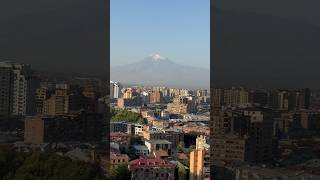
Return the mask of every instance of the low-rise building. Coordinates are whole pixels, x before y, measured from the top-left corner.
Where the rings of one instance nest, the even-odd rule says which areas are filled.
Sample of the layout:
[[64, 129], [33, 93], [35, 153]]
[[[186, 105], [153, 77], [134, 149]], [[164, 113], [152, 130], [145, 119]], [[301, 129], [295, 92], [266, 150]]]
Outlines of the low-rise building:
[[171, 128], [172, 129], [167, 129], [153, 130], [151, 129], [144, 131], [144, 139], [149, 140], [160, 140], [162, 139], [170, 141], [172, 143], [172, 147], [175, 148], [179, 145], [179, 144], [184, 142], [184, 135], [180, 130]]
[[143, 145], [135, 145], [133, 146], [135, 153], [135, 155], [140, 156], [148, 156], [149, 154], [149, 150], [147, 146]]
[[160, 159], [138, 159], [131, 161], [129, 164], [129, 171], [130, 169], [132, 175], [131, 179], [134, 180], [148, 180], [152, 179], [163, 180], [174, 180], [175, 176], [174, 175], [175, 169], [175, 165], [168, 161]]
[[110, 133], [110, 141], [113, 142], [117, 142], [119, 144], [120, 148], [120, 150], [122, 150], [127, 151], [129, 147], [130, 143], [130, 139], [131, 137], [130, 135], [125, 133], [118, 132], [116, 133]]
[[172, 143], [167, 140], [147, 140], [146, 139], [145, 144], [147, 147], [149, 151], [149, 152], [153, 154], [154, 151], [162, 150], [166, 151], [170, 156], [171, 153]]
[[110, 162], [111, 168], [116, 168], [120, 165], [124, 164], [128, 164], [129, 160], [129, 158], [127, 154], [117, 154], [111, 153], [110, 158]]

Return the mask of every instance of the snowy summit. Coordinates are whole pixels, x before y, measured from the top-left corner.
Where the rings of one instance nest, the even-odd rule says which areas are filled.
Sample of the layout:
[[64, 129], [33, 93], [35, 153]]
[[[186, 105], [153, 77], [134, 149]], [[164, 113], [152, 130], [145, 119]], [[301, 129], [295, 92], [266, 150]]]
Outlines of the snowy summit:
[[161, 60], [165, 60], [166, 58], [158, 54], [153, 54], [155, 55], [151, 55], [152, 60], [158, 61]]

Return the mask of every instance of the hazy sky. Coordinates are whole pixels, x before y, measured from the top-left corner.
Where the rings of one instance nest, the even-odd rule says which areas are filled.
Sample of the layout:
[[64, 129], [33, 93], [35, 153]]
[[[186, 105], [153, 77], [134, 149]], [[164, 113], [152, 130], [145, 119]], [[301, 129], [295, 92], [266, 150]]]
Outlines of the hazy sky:
[[209, 68], [210, 60], [210, 0], [118, 0], [111, 0], [111, 22], [110, 24], [111, 66], [126, 64], [135, 62], [140, 60], [151, 54], [158, 53], [163, 56], [167, 57], [176, 62], [182, 64]]

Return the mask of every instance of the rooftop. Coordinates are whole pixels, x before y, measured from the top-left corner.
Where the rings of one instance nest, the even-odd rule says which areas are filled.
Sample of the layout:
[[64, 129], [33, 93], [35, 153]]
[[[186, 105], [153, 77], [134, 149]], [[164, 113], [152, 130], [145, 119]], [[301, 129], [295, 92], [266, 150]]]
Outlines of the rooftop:
[[160, 140], [149, 140], [145, 141], [148, 142], [152, 144], [172, 144], [170, 141], [166, 140], [162, 140], [158, 139]]
[[175, 165], [168, 161], [160, 159], [152, 158], [148, 158], [150, 159], [137, 159], [130, 162], [129, 163], [130, 168], [133, 167], [169, 167], [174, 168], [175, 166]]

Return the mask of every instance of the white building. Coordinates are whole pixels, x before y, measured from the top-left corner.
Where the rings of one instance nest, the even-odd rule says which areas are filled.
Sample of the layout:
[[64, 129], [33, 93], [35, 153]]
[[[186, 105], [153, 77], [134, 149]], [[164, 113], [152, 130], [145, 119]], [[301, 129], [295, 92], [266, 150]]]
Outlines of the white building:
[[142, 136], [143, 136], [143, 125], [137, 124], [135, 124], [135, 135]]
[[12, 86], [12, 114], [15, 115], [25, 115], [27, 111], [27, 107], [28, 79], [30, 75], [31, 70], [29, 65], [22, 64], [18, 63], [8, 62], [0, 62], [0, 67], [9, 68], [11, 69], [13, 73]]
[[114, 98], [115, 99], [120, 98], [121, 94], [121, 90], [122, 88], [120, 84], [121, 83], [110, 81], [110, 98]]
[[134, 145], [133, 147], [135, 151], [135, 155], [140, 156], [145, 156], [149, 155], [149, 152], [148, 147], [147, 147], [144, 145]]

